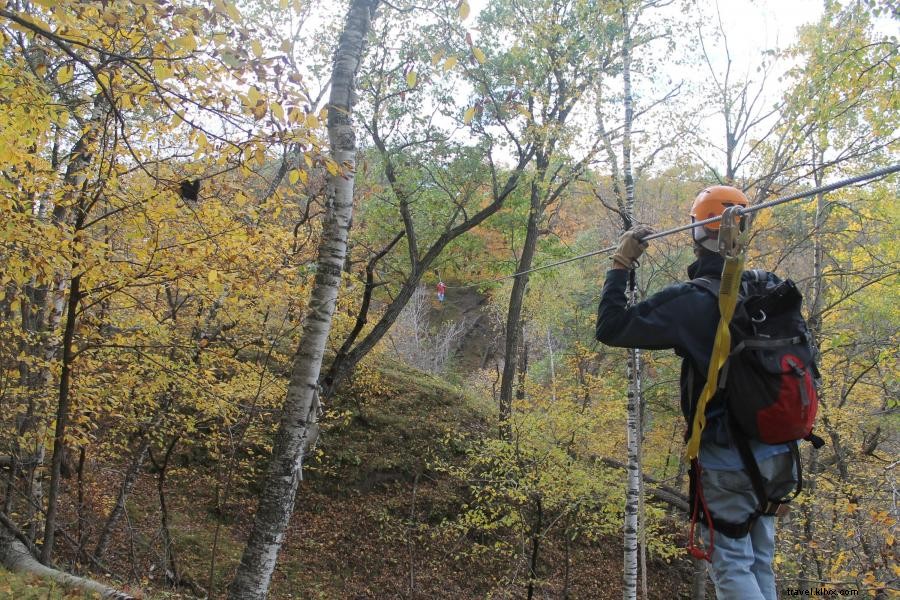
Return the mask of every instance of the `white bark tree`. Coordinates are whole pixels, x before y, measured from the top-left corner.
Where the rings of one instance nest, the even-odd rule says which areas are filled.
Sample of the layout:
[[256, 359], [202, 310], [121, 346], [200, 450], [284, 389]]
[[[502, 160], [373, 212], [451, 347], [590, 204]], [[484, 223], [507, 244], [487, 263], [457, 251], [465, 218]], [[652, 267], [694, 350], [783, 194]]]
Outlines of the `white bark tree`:
[[318, 434], [319, 398], [318, 382], [325, 346], [330, 330], [345, 257], [353, 206], [354, 177], [357, 151], [356, 138], [352, 123], [355, 80], [363, 49], [379, 0], [353, 0], [336, 50], [328, 112], [328, 131], [332, 157], [342, 169], [328, 180], [326, 215], [318, 253], [316, 278], [305, 317], [300, 342], [294, 357], [285, 401], [269, 467], [260, 497], [253, 527], [229, 593], [231, 600], [265, 599], [287, 526], [293, 511], [298, 484], [302, 476], [302, 462], [307, 451], [315, 442]]
[[[640, 350], [629, 349], [627, 368], [628, 385], [627, 400], [627, 471], [624, 535], [623, 599], [634, 600], [637, 596], [638, 558], [639, 542], [638, 537], [642, 474], [640, 447], [642, 439], [641, 413], [642, 403], [640, 371], [641, 367]], [[624, 121], [622, 149], [622, 163], [625, 188], [625, 226], [626, 230], [634, 221], [634, 182], [632, 170], [632, 129], [634, 109], [631, 82], [632, 41], [631, 34], [632, 17], [627, 3], [622, 1], [621, 10], [624, 37], [621, 50], [623, 79]], [[628, 294], [630, 304], [638, 301], [633, 272]]]

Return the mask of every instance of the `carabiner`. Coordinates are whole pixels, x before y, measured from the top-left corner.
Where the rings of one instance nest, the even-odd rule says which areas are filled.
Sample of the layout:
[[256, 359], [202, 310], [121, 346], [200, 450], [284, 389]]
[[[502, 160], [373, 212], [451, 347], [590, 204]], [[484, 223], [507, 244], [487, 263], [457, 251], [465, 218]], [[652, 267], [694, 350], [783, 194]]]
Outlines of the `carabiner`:
[[742, 253], [748, 239], [749, 227], [747, 216], [743, 215], [740, 206], [732, 206], [727, 208], [723, 213], [718, 234], [718, 245], [720, 254], [725, 258], [736, 257]]

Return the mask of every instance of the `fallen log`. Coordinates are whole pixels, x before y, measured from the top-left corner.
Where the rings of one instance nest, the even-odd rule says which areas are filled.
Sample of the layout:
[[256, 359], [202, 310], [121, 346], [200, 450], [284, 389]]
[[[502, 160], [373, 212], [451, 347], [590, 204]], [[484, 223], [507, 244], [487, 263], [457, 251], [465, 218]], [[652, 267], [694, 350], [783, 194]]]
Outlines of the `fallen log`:
[[33, 575], [43, 579], [55, 582], [65, 587], [99, 595], [105, 600], [135, 600], [133, 596], [91, 579], [70, 574], [44, 565], [39, 562], [25, 544], [16, 537], [15, 532], [8, 527], [5, 519], [0, 524], [0, 565], [10, 571], [20, 573]]

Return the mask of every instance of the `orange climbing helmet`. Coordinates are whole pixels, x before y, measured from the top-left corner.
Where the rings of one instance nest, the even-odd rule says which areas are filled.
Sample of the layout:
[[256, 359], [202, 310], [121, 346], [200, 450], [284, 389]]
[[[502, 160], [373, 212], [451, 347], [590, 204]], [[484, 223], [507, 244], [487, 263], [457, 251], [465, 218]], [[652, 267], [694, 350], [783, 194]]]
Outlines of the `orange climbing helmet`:
[[[749, 206], [748, 199], [742, 191], [732, 186], [718, 185], [708, 187], [698, 194], [690, 208], [691, 223], [723, 215], [726, 208], [737, 205], [742, 206]], [[701, 227], [692, 228], [692, 232], [695, 242], [707, 249], [716, 252], [718, 248], [718, 231], [721, 223], [717, 221]]]

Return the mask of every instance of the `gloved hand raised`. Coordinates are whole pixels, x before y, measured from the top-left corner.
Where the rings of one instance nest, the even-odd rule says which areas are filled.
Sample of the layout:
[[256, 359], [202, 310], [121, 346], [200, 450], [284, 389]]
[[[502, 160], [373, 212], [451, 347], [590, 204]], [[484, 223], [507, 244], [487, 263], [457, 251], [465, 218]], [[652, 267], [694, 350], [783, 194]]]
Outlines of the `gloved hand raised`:
[[637, 264], [637, 260], [648, 246], [648, 243], [640, 240], [654, 233], [653, 229], [645, 225], [637, 225], [624, 233], [620, 238], [618, 248], [611, 258], [614, 264], [614, 268], [633, 269]]

